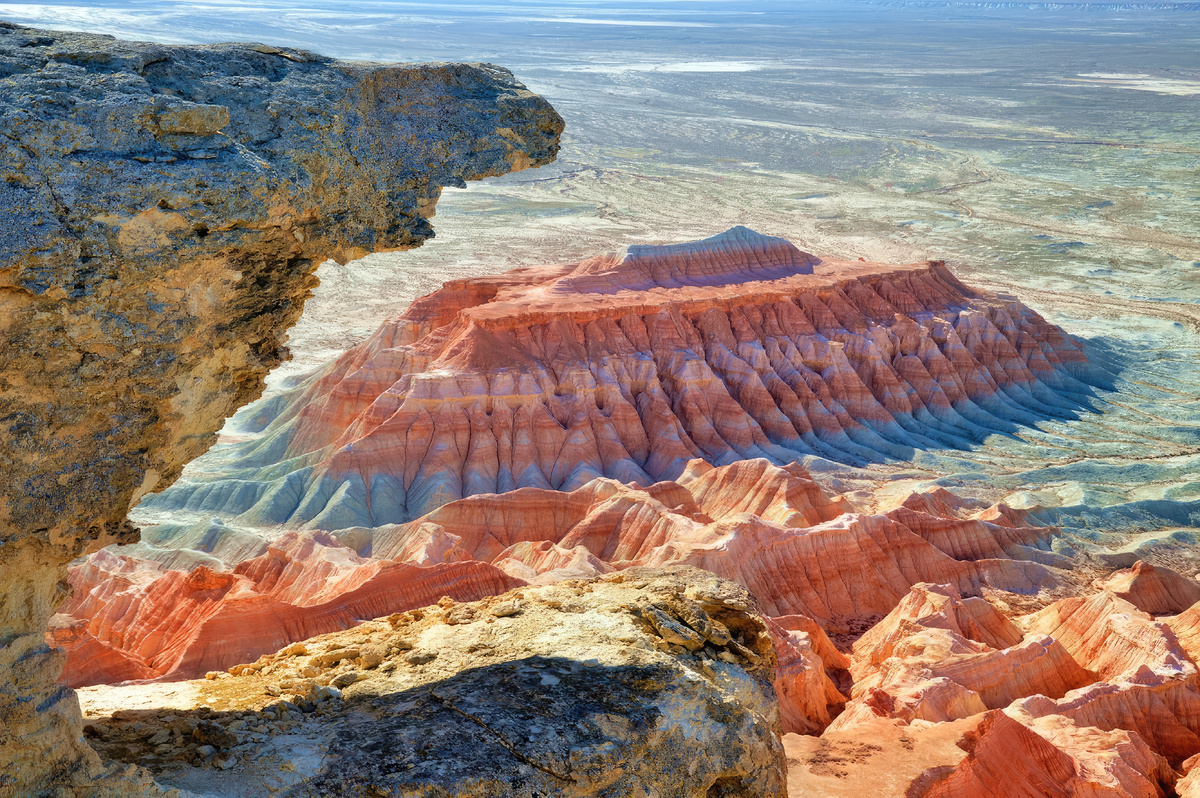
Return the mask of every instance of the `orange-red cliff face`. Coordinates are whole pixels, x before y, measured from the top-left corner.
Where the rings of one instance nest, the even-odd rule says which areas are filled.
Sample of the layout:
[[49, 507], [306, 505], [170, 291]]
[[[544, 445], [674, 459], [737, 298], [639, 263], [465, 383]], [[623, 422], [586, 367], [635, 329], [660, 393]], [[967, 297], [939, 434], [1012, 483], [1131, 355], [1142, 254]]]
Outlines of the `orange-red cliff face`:
[[150, 506], [240, 513], [247, 522], [331, 529], [405, 522], [461, 497], [530, 487], [572, 491], [598, 476], [645, 485], [678, 477], [696, 457], [716, 465], [759, 457], [783, 464], [811, 454], [849, 464], [909, 458], [916, 448], [966, 447], [986, 435], [1076, 409], [1087, 362], [1075, 342], [1018, 301], [970, 290], [937, 261], [899, 266], [818, 259], [779, 239], [737, 228], [701, 242], [667, 247], [638, 247], [564, 266], [519, 269], [497, 276], [450, 282], [380, 328], [371, 339], [344, 354], [282, 408], [264, 436], [243, 447], [228, 480], [185, 483], [150, 501]]

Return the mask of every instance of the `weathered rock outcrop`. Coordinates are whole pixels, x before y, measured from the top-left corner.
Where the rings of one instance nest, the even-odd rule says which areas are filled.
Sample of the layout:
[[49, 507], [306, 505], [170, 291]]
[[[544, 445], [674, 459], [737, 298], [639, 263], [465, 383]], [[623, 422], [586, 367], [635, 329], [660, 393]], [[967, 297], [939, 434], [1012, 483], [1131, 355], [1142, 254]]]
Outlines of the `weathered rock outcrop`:
[[1051, 416], [1070, 417], [1086, 402], [1087, 363], [1079, 345], [1022, 303], [969, 289], [939, 262], [893, 265], [818, 259], [782, 241], [740, 227], [694, 244], [635, 248], [561, 266], [519, 269], [496, 276], [453, 282], [420, 300], [272, 409], [277, 415], [263, 436], [228, 454], [224, 479], [189, 482], [151, 499], [151, 506], [240, 515], [243, 523], [333, 529], [407, 522], [457, 498], [524, 488], [572, 490], [599, 476], [645, 485], [680, 476], [692, 458], [719, 465], [754, 457], [784, 464], [809, 454], [854, 464], [909, 458], [917, 448], [967, 447], [991, 434]]
[[1104, 679], [1111, 681], [1146, 669], [1168, 679], [1194, 680], [1197, 669], [1167, 623], [1156, 620], [1113, 593], [1102, 591], [1091, 596], [1065, 599], [1021, 620], [1024, 626], [1030, 632], [1050, 635], [1063, 644], [1075, 659]]
[[[102, 750], [124, 758], [141, 757], [164, 782], [185, 787], [199, 773], [206, 792], [247, 796], [443, 796], [447, 798], [500, 798], [537, 795], [565, 798], [657, 796], [671, 798], [784, 798], [785, 763], [772, 684], [775, 655], [766, 625], [745, 588], [692, 569], [634, 569], [600, 578], [522, 589], [474, 603], [443, 602], [283, 649], [198, 686], [204, 712], [125, 712], [92, 726]], [[311, 741], [314, 751], [297, 773], [295, 746]]]
[[949, 773], [923, 789], [910, 792], [913, 798], [979, 798], [1002, 795], [1017, 798], [1157, 798], [1175, 782], [1175, 772], [1136, 735], [1125, 731], [1104, 732], [1093, 728], [1082, 728], [1061, 719], [1030, 727], [997, 710], [988, 714], [978, 728], [968, 733], [964, 743], [969, 755]]
[[1186, 610], [1175, 616], [1162, 619], [1176, 636], [1179, 644], [1195, 662], [1200, 660], [1200, 601]]
[[562, 121], [549, 105], [496, 66], [454, 64], [391, 66], [340, 62], [302, 51], [257, 45], [170, 46], [0, 25], [0, 347], [6, 364], [0, 379], [0, 729], [0, 794], [36, 795], [50, 783], [86, 794], [98, 761], [79, 737], [79, 712], [71, 691], [56, 683], [63, 657], [44, 643], [47, 621], [65, 596], [64, 565], [91, 547], [137, 538], [124, 515], [144, 494], [171, 484], [184, 464], [208, 448], [226, 416], [261, 393], [265, 373], [287, 356], [285, 332], [298, 318], [321, 260], [418, 245], [433, 233], [428, 222], [441, 187], [544, 163], [554, 158]]
[[[102, 550], [72, 574], [73, 598], [63, 606], [63, 617], [88, 619], [82, 628], [72, 623], [73, 637], [58, 633], [67, 653], [66, 680], [72, 687], [131, 678], [192, 678], [282, 647], [296, 640], [347, 628], [362, 619], [428, 605], [445, 596], [460, 601], [476, 600], [526, 583], [478, 560], [424, 564], [366, 559], [330, 540], [290, 533], [261, 556], [243, 562], [231, 571], [215, 571], [203, 565], [189, 571], [170, 570]], [[108, 660], [115, 670], [105, 670], [97, 658]], [[142, 667], [140, 674], [131, 668], [132, 663]]]
[[1154, 615], [1172, 615], [1185, 611], [1200, 601], [1200, 584], [1166, 567], [1153, 565], [1139, 560], [1130, 569], [1119, 571], [1096, 583], [1096, 587], [1106, 590], [1131, 603], [1141, 611]]
[[999, 709], [1024, 696], [1039, 694], [1058, 698], [1097, 679], [1094, 674], [1081, 667], [1057, 640], [1040, 634], [1026, 638], [1014, 624], [982, 598], [961, 598], [951, 586], [919, 584], [882, 620], [856, 641], [850, 671], [855, 681], [850, 702], [831, 728], [843, 730], [879, 717], [940, 722], [968, 717], [989, 709]]
[[[770, 616], [781, 663], [776, 681], [786, 731], [819, 731], [845, 699], [835, 678], [849, 663], [830, 643], [821, 624], [863, 623], [890, 611], [915, 582], [953, 580], [954, 589], [970, 594], [985, 586], [1026, 593], [1057, 583], [1055, 571], [1037, 563], [1010, 559], [991, 542], [993, 533], [1005, 539], [1014, 529], [969, 526], [971, 532], [985, 537], [975, 548], [1000, 557], [958, 561], [912, 530], [939, 526], [944, 520], [904, 506], [880, 515], [856, 514], [846, 498], [828, 496], [802, 467], [749, 459], [718, 468], [696, 459], [678, 480], [639, 487], [599, 478], [572, 492], [527, 488], [504, 494], [481, 494], [449, 503], [408, 524], [324, 532], [287, 532], [261, 553], [221, 567], [167, 565], [140, 557], [146, 545], [101, 551], [69, 569], [74, 595], [63, 611], [84, 624], [62, 624], [71, 630], [67, 678], [79, 685], [115, 680], [128, 671], [130, 657], [150, 668], [154, 676], [190, 677], [363, 618], [420, 606], [445, 594], [463, 600], [521, 584], [548, 584], [571, 578], [586, 578], [639, 565], [694, 565], [747, 585]], [[98, 646], [118, 649], [103, 658], [118, 668], [108, 677], [84, 657], [96, 657]], [[1048, 548], [1052, 530], [1022, 528], [1030, 543]], [[257, 551], [239, 544], [223, 554], [234, 559]], [[947, 494], [928, 508], [948, 512], [955, 501]], [[907, 525], [892, 519], [903, 511]]]

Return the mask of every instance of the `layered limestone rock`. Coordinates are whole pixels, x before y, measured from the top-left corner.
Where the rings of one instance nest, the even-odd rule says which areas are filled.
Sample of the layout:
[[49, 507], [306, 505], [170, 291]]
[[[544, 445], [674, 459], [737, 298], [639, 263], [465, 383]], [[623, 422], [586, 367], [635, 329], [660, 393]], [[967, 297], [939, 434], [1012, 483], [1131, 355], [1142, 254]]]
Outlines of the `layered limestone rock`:
[[414, 304], [255, 421], [275, 416], [265, 434], [226, 454], [223, 478], [192, 481], [151, 500], [147, 507], [239, 515], [241, 523], [333, 529], [407, 522], [457, 498], [529, 488], [571, 491], [600, 476], [644, 485], [679, 477], [693, 458], [719, 465], [756, 457], [783, 464], [811, 454], [852, 465], [908, 458], [919, 448], [969, 447], [989, 434], [1046, 418], [1073, 416], [1087, 399], [1087, 365], [1081, 348], [1068, 336], [1016, 300], [969, 289], [940, 262], [894, 265], [818, 259], [782, 241], [739, 227], [697, 243], [656, 247], [641, 246], [567, 265], [519, 269], [496, 276], [452, 282]]
[[155, 705], [151, 695], [129, 687], [120, 703], [141, 709], [93, 720], [90, 729], [102, 751], [146, 763], [162, 782], [181, 787], [203, 786], [205, 793], [248, 796], [443, 796], [453, 798], [644, 796], [650, 793], [668, 798], [783, 798], [785, 794], [785, 761], [779, 737], [779, 715], [771, 687], [776, 657], [767, 628], [746, 589], [694, 569], [633, 569], [606, 577], [521, 589], [471, 604], [451, 601], [361, 624], [345, 632], [312, 639], [234, 668], [192, 688], [200, 706]]
[[418, 245], [432, 234], [428, 220], [442, 186], [546, 163], [554, 157], [562, 121], [550, 106], [497, 66], [456, 64], [393, 66], [341, 62], [293, 49], [237, 44], [185, 47], [119, 41], [106, 36], [27, 29], [3, 23], [0, 34], [0, 318], [2, 451], [0, 524], [0, 794], [38, 795], [52, 783], [65, 794], [94, 792], [98, 762], [79, 736], [79, 711], [71, 691], [56, 683], [64, 656], [44, 643], [47, 622], [66, 595], [65, 564], [93, 547], [137, 538], [124, 515], [144, 494], [171, 484], [184, 464], [209, 448], [226, 417], [261, 393], [265, 373], [287, 356], [285, 330], [295, 322], [315, 282], [313, 271], [322, 260]]

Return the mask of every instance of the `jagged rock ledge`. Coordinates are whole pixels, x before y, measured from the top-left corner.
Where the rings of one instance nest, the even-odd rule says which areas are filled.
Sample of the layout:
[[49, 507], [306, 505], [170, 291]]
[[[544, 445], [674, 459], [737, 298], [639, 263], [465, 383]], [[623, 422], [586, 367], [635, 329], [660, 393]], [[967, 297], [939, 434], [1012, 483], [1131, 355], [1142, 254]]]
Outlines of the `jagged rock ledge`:
[[448, 600], [296, 644], [198, 683], [175, 684], [171, 704], [154, 698], [155, 686], [101, 687], [89, 692], [88, 704], [137, 704], [140, 709], [98, 713], [88, 728], [101, 750], [146, 763], [164, 782], [217, 794], [252, 796], [443, 796], [457, 798], [515, 798], [533, 795], [624, 798], [652, 794], [667, 798], [784, 798], [784, 761], [772, 682], [776, 657], [767, 625], [745, 588], [696, 569], [631, 569], [605, 577], [524, 588], [469, 604]]
[[388, 65], [342, 62], [299, 50], [254, 44], [180, 46], [127, 42], [99, 35], [38, 30], [0, 23], [0, 349], [6, 356], [0, 387], [0, 716], [0, 794], [29, 796], [54, 788], [59, 795], [132, 794], [148, 786], [137, 778], [115, 788], [80, 735], [80, 713], [72, 692], [56, 684], [63, 657], [43, 643], [47, 621], [65, 594], [65, 564], [90, 548], [137, 538], [125, 512], [147, 492], [169, 486], [186, 463], [209, 448], [225, 418], [260, 394], [267, 371], [286, 357], [285, 332], [297, 320], [323, 260], [418, 245], [432, 234], [429, 221], [441, 188], [552, 161], [563, 122], [551, 107], [498, 66], [458, 64]]

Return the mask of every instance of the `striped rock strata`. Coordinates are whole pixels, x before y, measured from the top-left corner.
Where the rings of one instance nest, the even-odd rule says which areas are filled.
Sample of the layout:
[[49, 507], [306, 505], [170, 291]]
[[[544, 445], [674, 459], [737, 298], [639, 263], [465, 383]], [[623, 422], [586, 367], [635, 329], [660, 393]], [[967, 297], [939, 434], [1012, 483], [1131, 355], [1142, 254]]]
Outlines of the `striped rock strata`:
[[[769, 617], [779, 659], [776, 684], [786, 731], [820, 731], [847, 699], [841, 690], [850, 663], [825, 634], [886, 615], [918, 582], [949, 581], [953, 590], [975, 595], [985, 587], [1031, 594], [1057, 583], [1057, 570], [1033, 561], [1028, 552], [1050, 555], [1053, 529], [1007, 526], [1022, 514], [999, 507], [972, 510], [943, 490], [926, 499], [919, 493], [885, 514], [858, 514], [844, 497], [828, 496], [799, 464], [777, 467], [760, 458], [716, 468], [696, 459], [678, 480], [639, 487], [599, 478], [572, 492], [527, 488], [504, 494], [478, 495], [447, 504], [408, 524], [325, 532], [288, 532], [265, 553], [215, 571], [205, 565], [181, 571], [113, 549], [96, 554], [70, 571], [75, 594], [61, 623], [61, 640], [69, 646], [68, 672], [77, 685], [131, 677], [128, 661], [140, 662], [140, 675], [190, 677], [358, 619], [422, 605], [441, 596], [475, 597], [516, 584], [547, 584], [643, 566], [695, 565], [749, 587]], [[97, 647], [118, 650], [102, 659], [124, 666], [108, 674], [95, 666]], [[929, 515], [913, 506], [958, 513], [950, 519]], [[961, 559], [938, 547], [952, 542]], [[951, 537], [942, 533], [951, 522], [960, 530]]]
[[787, 242], [739, 227], [697, 243], [658, 247], [642, 246], [564, 266], [518, 269], [501, 275], [446, 283], [327, 367], [294, 393], [260, 409], [251, 422], [266, 433], [223, 454], [220, 478], [198, 476], [147, 502], [147, 509], [184, 509], [235, 516], [250, 524], [336, 529], [407, 522], [457, 498], [529, 487], [570, 491], [599, 476], [645, 485], [678, 477], [696, 457], [718, 466], [753, 457], [783, 464], [810, 455], [855, 464], [910, 458], [917, 448], [967, 447], [989, 435], [1052, 416], [1071, 416], [1086, 402], [1088, 365], [1078, 344], [1018, 301], [969, 289], [938, 262], [896, 265], [829, 260], [801, 252]]

